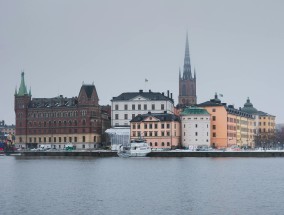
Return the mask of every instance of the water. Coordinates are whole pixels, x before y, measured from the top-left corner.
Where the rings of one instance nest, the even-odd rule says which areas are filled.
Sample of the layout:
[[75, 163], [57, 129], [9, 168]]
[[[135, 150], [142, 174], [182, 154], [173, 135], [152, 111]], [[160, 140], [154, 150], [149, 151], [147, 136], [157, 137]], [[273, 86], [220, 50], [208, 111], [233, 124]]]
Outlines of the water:
[[219, 214], [283, 214], [284, 208], [283, 198], [284, 194], [284, 158], [131, 158], [127, 159], [119, 158], [72, 158], [68, 157], [54, 158], [42, 157], [24, 158], [8, 156], [0, 156], [0, 215], [15, 214], [39, 215], [52, 214], [87, 214], [118, 215], [131, 214], [136, 215], [145, 214], [149, 215], [156, 214]]

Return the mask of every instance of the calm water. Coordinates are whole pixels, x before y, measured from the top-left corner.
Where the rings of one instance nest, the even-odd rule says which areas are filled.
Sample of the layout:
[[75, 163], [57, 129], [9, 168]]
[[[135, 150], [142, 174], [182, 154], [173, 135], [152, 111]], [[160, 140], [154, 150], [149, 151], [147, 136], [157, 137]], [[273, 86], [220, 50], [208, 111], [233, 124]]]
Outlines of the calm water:
[[136, 215], [145, 214], [149, 215], [154, 214], [250, 214], [284, 214], [284, 158], [136, 158], [132, 159], [112, 158], [72, 158], [68, 157], [58, 158], [20, 158], [4, 156], [0, 156], [0, 214], [26, 214], [30, 215], [61, 214], [103, 214], [108, 215], [115, 214], [131, 214]]

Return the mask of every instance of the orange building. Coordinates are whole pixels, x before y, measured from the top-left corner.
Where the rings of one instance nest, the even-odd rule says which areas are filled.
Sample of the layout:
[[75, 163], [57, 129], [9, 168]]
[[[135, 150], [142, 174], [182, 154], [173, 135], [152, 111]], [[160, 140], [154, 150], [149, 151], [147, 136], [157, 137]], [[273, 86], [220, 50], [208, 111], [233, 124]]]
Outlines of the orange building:
[[206, 109], [210, 113], [211, 117], [211, 146], [218, 148], [226, 148], [234, 145], [243, 146], [247, 146], [254, 147], [253, 143], [254, 141], [253, 136], [254, 138], [254, 119], [253, 115], [247, 113], [240, 110], [236, 109], [232, 105], [228, 105], [228, 107], [226, 103], [221, 103], [221, 101], [216, 94], [214, 99], [197, 105]]

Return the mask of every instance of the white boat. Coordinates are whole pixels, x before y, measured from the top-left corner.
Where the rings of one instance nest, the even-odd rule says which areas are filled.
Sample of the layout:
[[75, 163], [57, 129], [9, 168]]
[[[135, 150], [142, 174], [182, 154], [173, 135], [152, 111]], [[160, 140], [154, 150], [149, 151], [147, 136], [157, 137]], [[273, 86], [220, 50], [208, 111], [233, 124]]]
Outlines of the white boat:
[[129, 147], [128, 147], [121, 145], [120, 146], [117, 153], [119, 157], [144, 157], [148, 155], [151, 151], [151, 149], [147, 142], [145, 140], [141, 139], [137, 139], [131, 142]]

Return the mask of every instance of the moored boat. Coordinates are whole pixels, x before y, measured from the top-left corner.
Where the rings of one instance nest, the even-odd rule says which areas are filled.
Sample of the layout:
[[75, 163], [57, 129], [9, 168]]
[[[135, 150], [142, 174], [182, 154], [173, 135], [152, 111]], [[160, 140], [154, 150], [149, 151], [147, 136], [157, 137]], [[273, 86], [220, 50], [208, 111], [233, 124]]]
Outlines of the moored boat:
[[118, 153], [117, 153], [119, 157], [125, 157], [123, 158], [130, 157], [146, 157], [151, 151], [151, 149], [149, 145], [145, 140], [141, 139], [137, 139], [133, 141], [131, 141], [130, 146], [125, 146], [121, 145], [118, 150]]

